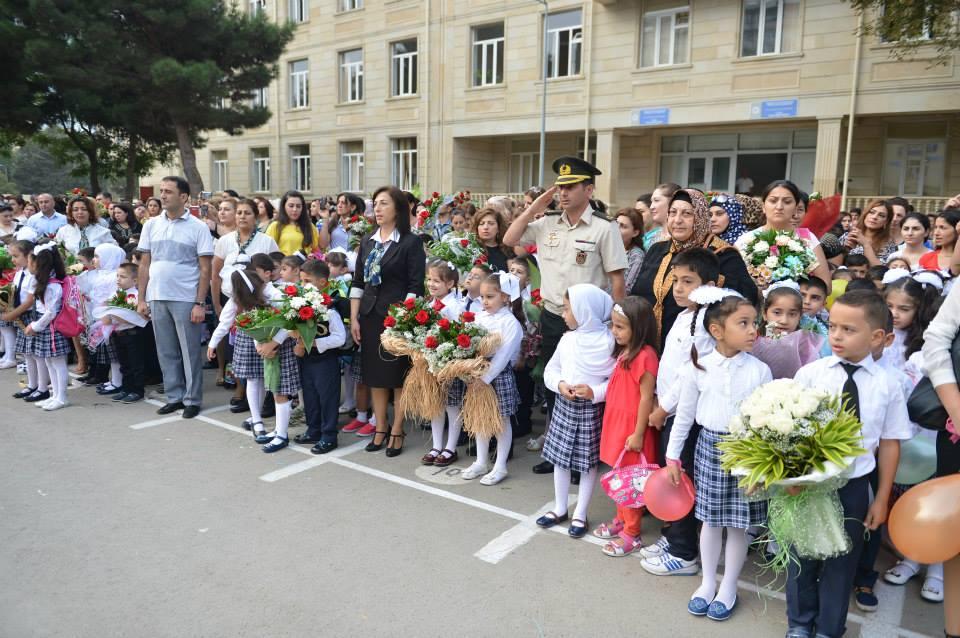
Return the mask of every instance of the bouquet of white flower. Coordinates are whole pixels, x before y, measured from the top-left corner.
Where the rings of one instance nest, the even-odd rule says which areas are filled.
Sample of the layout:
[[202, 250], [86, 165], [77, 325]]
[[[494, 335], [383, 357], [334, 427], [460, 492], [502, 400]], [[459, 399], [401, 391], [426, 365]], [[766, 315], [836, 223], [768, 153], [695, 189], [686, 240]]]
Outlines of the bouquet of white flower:
[[770, 283], [789, 279], [798, 281], [816, 268], [818, 263], [814, 252], [792, 231], [765, 230], [756, 232], [745, 248], [744, 253], [748, 271], [761, 289], [766, 288]]
[[730, 434], [718, 446], [722, 452], [722, 468], [741, 477], [739, 485], [755, 496], [769, 497], [768, 529], [781, 550], [770, 564], [776, 571], [783, 570], [791, 559], [790, 551], [803, 558], [823, 559], [850, 551], [850, 540], [844, 531], [842, 510], [835, 491], [845, 482], [844, 472], [853, 459], [866, 452], [861, 447], [860, 423], [854, 413], [843, 404], [840, 397], [806, 387], [790, 379], [778, 379], [758, 388], [740, 405], [740, 412], [729, 424]]

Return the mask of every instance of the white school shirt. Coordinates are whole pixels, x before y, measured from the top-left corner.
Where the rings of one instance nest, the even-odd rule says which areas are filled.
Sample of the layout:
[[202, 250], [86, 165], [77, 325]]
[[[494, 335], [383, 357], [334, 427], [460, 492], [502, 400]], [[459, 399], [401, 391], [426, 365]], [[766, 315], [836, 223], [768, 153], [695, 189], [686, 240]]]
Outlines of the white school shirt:
[[686, 309], [679, 314], [667, 335], [657, 374], [656, 389], [658, 404], [668, 415], [675, 414], [680, 393], [682, 376], [689, 366], [692, 345], [696, 344], [699, 357], [703, 357], [715, 349], [715, 341], [709, 334], [703, 324], [703, 310], [699, 314], [695, 334], [691, 335], [690, 329], [695, 312], [690, 309]]
[[[903, 392], [905, 398], [910, 396], [917, 382], [913, 380], [904, 368], [894, 365], [885, 355], [875, 361], [890, 374], [896, 381]], [[915, 436], [920, 428], [915, 423], [911, 421], [911, 425]]]
[[11, 304], [13, 301], [13, 292], [19, 283], [20, 286], [20, 304], [23, 304], [28, 296], [34, 293], [36, 285], [36, 278], [25, 268], [17, 271], [13, 284], [13, 290], [11, 290]]
[[489, 370], [481, 379], [485, 383], [490, 384], [502, 371], [515, 362], [519, 354], [523, 335], [523, 328], [508, 307], [504, 306], [495, 313], [489, 313], [483, 310], [475, 315], [475, 322], [489, 332], [500, 335], [501, 343], [491, 360]]
[[482, 311], [482, 301], [481, 297], [475, 297], [477, 298], [470, 297], [468, 293], [465, 293], [462, 300], [463, 306], [463, 311], [471, 311], [475, 313]]
[[543, 379], [545, 387], [558, 394], [561, 380], [569, 385], [587, 384], [594, 393], [593, 404], [604, 402], [610, 376], [616, 364], [616, 360], [611, 355], [605, 374], [601, 375], [584, 373], [577, 364], [578, 353], [576, 340], [578, 331], [574, 330], [566, 333], [562, 336], [555, 352], [545, 367]]
[[451, 321], [458, 321], [463, 310], [463, 306], [458, 294], [453, 290], [440, 300], [444, 307], [440, 312], [441, 316]]
[[[220, 316], [220, 320], [209, 341], [208, 348], [215, 349], [221, 340], [227, 335], [234, 324], [239, 311], [232, 297], [223, 307]], [[266, 301], [272, 305], [278, 306], [280, 301], [285, 295], [271, 284], [267, 282], [263, 289], [263, 296]], [[280, 345], [287, 339], [288, 330], [280, 330], [272, 340]]]
[[60, 311], [62, 296], [62, 288], [60, 284], [52, 282], [48, 282], [42, 299], [35, 299], [35, 308], [41, 316], [36, 320], [31, 322], [30, 326], [34, 332], [40, 332], [46, 329], [51, 323]]
[[[910, 423], [906, 407], [906, 399], [899, 381], [869, 356], [856, 364], [862, 366], [853, 376], [858, 389], [862, 425], [860, 446], [868, 452], [856, 458], [852, 465], [851, 478], [861, 477], [870, 474], [876, 465], [875, 454], [881, 439], [907, 440], [913, 437], [913, 428]], [[832, 355], [801, 367], [794, 380], [803, 385], [832, 393], [841, 393], [848, 376], [841, 364], [848, 362]]]
[[703, 371], [689, 364], [682, 380], [682, 387], [666, 453], [668, 459], [679, 459], [685, 442], [694, 422], [712, 432], [727, 433], [730, 420], [739, 413], [739, 406], [756, 388], [773, 380], [772, 373], [767, 365], [749, 353], [741, 352], [731, 358], [714, 351], [697, 359]]

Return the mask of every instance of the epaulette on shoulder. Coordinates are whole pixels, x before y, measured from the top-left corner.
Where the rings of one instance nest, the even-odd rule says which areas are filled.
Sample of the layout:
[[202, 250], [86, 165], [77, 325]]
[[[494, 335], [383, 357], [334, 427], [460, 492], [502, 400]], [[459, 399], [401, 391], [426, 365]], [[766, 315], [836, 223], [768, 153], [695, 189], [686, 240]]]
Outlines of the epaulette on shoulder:
[[562, 211], [554, 210], [549, 210], [544, 213], [544, 216], [560, 216], [562, 213]]

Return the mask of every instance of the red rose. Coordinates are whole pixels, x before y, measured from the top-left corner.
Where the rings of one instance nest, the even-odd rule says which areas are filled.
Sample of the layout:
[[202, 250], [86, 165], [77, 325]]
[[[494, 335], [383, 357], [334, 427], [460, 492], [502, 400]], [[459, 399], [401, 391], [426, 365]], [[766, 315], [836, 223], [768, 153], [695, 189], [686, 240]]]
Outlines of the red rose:
[[416, 302], [414, 298], [408, 298], [403, 302], [403, 306], [408, 310], [412, 310], [414, 307]]
[[449, 320], [445, 318], [438, 320], [438, 325], [442, 330], [446, 330], [449, 329], [450, 325], [451, 325]]
[[423, 205], [427, 207], [428, 207], [432, 206], [433, 202], [431, 199], [427, 199], [427, 200], [423, 202]]
[[237, 324], [242, 327], [244, 327], [248, 326], [251, 322], [250, 318], [248, 317], [242, 317], [237, 320]]
[[467, 247], [469, 244], [469, 240], [465, 238], [460, 240], [460, 243], [462, 247]]
[[488, 258], [486, 254], [481, 254], [477, 259], [474, 264], [481, 265], [486, 264], [488, 260]]
[[425, 338], [424, 345], [429, 349], [435, 349], [439, 346], [439, 341], [434, 336], [430, 335]]
[[475, 319], [475, 313], [468, 311], [462, 312], [461, 318], [464, 323], [472, 323]]
[[322, 301], [323, 305], [328, 306], [328, 307], [332, 305], [332, 299], [328, 294], [324, 293], [322, 295]]
[[531, 298], [535, 300], [541, 300], [541, 295], [539, 287], [538, 289], [531, 290]]
[[384, 320], [383, 324], [385, 328], [391, 328], [395, 327], [397, 322], [395, 318], [391, 316], [387, 316]]
[[359, 221], [359, 217], [355, 215], [356, 216], [351, 217], [350, 219], [350, 223], [356, 223]]
[[421, 310], [415, 315], [415, 319], [420, 325], [424, 325], [428, 322], [429, 318], [429, 314], [425, 310]]
[[526, 245], [525, 250], [527, 253], [532, 255], [537, 253], [537, 245], [535, 244], [531, 244], [527, 246]]
[[288, 285], [284, 288], [284, 292], [288, 295], [293, 295], [297, 294], [298, 290], [296, 286], [294, 285]]
[[311, 320], [314, 316], [314, 311], [312, 307], [308, 306], [303, 306], [305, 307], [300, 308], [298, 312], [299, 318], [304, 321]]
[[432, 197], [433, 199], [437, 199], [441, 196], [439, 192], [434, 192], [432, 193]]
[[465, 349], [469, 349], [471, 345], [471, 339], [469, 335], [465, 334], [460, 334], [457, 338], [457, 343], [460, 348]]
[[433, 304], [432, 305], [432, 309], [437, 312], [439, 312], [446, 307], [445, 306], [440, 300], [435, 300]]

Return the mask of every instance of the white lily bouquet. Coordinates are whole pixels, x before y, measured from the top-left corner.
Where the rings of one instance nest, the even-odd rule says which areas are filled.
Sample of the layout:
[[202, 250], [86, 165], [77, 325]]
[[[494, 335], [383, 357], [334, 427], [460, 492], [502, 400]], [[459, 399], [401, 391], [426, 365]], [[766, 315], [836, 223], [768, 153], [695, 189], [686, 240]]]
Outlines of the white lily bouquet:
[[844, 529], [842, 508], [836, 492], [845, 482], [845, 472], [855, 458], [866, 452], [861, 447], [861, 423], [839, 396], [806, 387], [790, 379], [778, 379], [758, 388], [740, 405], [740, 414], [732, 419], [729, 425], [730, 434], [719, 445], [722, 468], [740, 477], [739, 483], [748, 493], [770, 499], [767, 524], [770, 536], [778, 543], [779, 551], [769, 564], [777, 572], [782, 571], [793, 558], [792, 552], [800, 558], [823, 559], [847, 553], [852, 543]]

